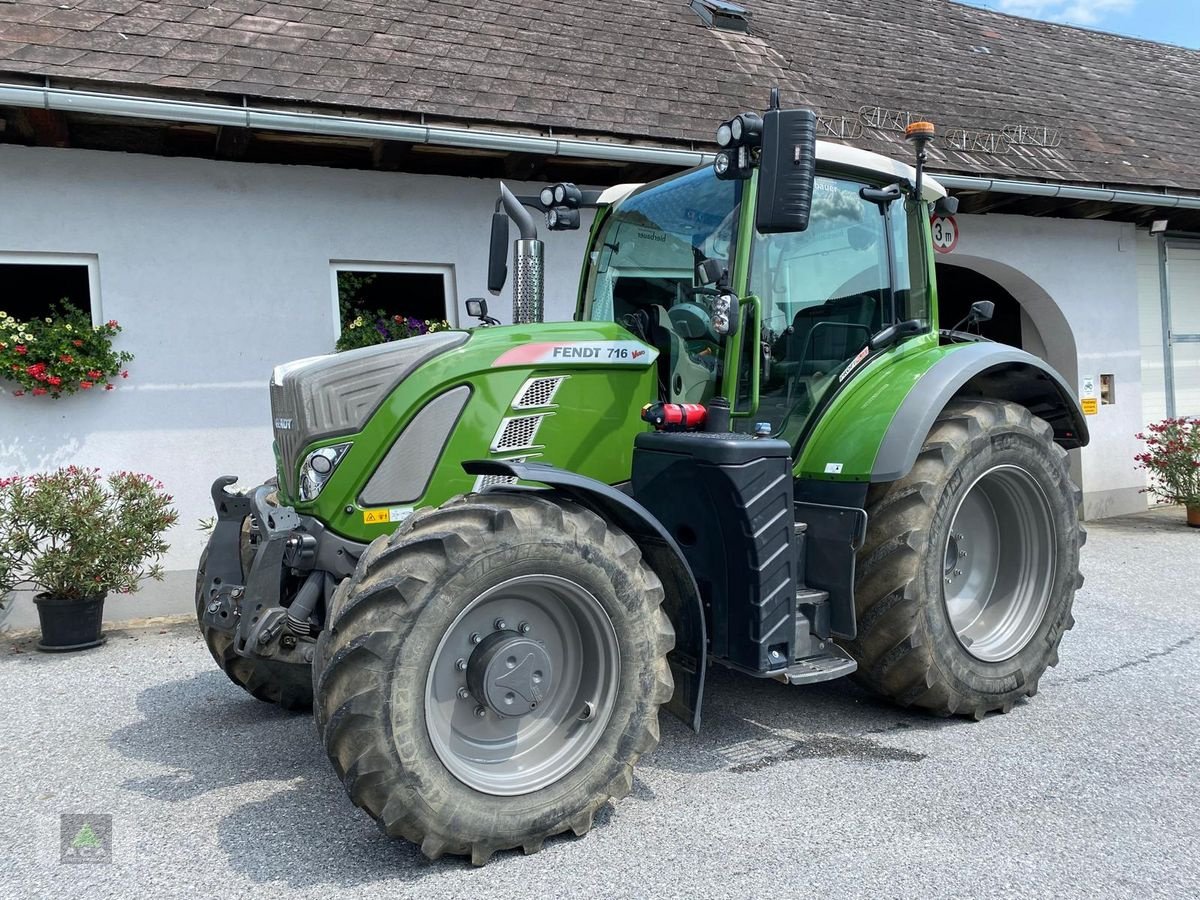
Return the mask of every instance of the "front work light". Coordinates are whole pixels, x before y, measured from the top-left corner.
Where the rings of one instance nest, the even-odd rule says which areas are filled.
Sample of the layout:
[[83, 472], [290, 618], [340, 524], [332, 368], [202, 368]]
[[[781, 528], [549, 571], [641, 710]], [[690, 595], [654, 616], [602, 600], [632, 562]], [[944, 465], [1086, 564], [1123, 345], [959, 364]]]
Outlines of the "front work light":
[[301, 501], [310, 501], [316, 499], [348, 450], [352, 446], [349, 442], [314, 449], [306, 456], [300, 471], [299, 492]]
[[750, 146], [756, 146], [761, 143], [762, 133], [762, 118], [754, 113], [747, 112], [740, 114], [734, 118], [730, 124], [732, 139], [739, 144]]

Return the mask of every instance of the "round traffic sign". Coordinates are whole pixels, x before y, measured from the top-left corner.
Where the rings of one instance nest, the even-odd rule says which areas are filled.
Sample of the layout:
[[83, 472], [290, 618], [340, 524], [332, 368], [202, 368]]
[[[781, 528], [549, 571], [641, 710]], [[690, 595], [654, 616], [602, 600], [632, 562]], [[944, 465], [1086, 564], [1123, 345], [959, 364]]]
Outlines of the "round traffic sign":
[[933, 215], [931, 219], [931, 232], [934, 249], [940, 253], [949, 253], [953, 251], [958, 243], [959, 231], [956, 220], [953, 216]]

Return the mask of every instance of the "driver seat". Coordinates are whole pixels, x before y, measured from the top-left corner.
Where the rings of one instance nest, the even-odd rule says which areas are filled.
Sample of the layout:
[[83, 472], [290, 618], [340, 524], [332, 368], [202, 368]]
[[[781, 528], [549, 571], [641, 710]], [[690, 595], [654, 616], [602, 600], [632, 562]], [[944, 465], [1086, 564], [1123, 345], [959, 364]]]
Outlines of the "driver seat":
[[666, 388], [666, 400], [675, 403], [702, 403], [712, 394], [710, 387], [716, 378], [716, 368], [711, 369], [695, 359], [688, 349], [686, 342], [675, 329], [666, 309], [660, 305], [645, 306], [649, 319], [650, 340], [660, 352], [658, 364], [660, 381]]

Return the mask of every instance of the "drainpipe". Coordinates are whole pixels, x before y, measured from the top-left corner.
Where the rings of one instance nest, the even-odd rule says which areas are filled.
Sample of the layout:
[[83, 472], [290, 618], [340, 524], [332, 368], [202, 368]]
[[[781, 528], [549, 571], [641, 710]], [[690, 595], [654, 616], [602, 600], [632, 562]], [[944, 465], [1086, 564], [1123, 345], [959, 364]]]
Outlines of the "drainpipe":
[[501, 203], [506, 213], [518, 225], [519, 235], [513, 246], [513, 324], [522, 324], [544, 321], [544, 268], [543, 263], [544, 243], [537, 238], [537, 230], [532, 215], [502, 182], [500, 186]]

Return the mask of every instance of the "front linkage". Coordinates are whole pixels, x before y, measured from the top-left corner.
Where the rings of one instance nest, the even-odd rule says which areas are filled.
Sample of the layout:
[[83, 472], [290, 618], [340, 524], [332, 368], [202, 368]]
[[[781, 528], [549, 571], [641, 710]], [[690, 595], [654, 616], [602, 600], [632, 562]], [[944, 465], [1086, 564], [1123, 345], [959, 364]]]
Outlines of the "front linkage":
[[318, 522], [270, 501], [276, 486], [268, 482], [244, 494], [227, 491], [237, 478], [223, 475], [211, 486], [217, 520], [198, 582], [200, 593], [198, 611], [202, 628], [232, 634], [232, 650], [240, 657], [309, 666], [313, 657], [315, 635], [319, 632], [324, 613], [324, 603], [339, 580], [350, 572], [362, 547], [327, 536]]

